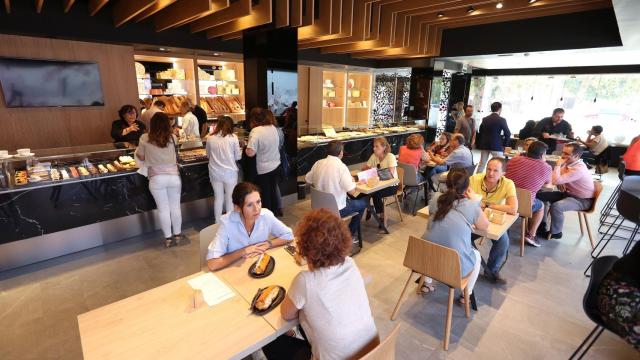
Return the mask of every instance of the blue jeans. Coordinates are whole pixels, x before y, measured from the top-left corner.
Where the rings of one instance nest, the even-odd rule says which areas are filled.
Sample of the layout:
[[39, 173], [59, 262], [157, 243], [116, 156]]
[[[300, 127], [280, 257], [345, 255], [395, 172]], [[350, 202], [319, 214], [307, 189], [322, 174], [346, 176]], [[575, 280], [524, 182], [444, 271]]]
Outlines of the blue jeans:
[[506, 261], [509, 247], [509, 238], [506, 232], [497, 240], [492, 240], [492, 245], [487, 262], [487, 266], [492, 273], [498, 274], [500, 270]]
[[369, 200], [368, 197], [366, 198], [355, 199], [347, 198], [345, 207], [339, 211], [342, 217], [355, 213], [358, 213], [350, 220], [349, 227], [350, 231], [353, 237], [357, 232], [358, 226], [360, 222], [365, 209], [366, 209]]
[[544, 205], [542, 201], [536, 198], [535, 198], [533, 203], [532, 204], [532, 213], [534, 213], [538, 211], [543, 208]]

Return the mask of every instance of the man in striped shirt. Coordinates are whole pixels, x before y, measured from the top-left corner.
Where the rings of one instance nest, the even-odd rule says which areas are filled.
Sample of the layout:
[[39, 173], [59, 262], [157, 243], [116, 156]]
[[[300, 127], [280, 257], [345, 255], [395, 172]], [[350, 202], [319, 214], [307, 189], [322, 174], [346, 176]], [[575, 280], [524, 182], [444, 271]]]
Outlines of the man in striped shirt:
[[546, 163], [543, 157], [547, 149], [547, 145], [540, 141], [535, 141], [529, 145], [526, 153], [515, 157], [508, 162], [507, 170], [505, 176], [513, 181], [516, 187], [527, 190], [531, 192], [532, 210], [533, 215], [525, 235], [525, 242], [538, 248], [540, 244], [536, 237], [537, 228], [542, 221], [544, 213], [544, 209], [542, 201], [536, 198], [537, 192], [546, 184], [550, 184], [552, 170], [550, 165]]

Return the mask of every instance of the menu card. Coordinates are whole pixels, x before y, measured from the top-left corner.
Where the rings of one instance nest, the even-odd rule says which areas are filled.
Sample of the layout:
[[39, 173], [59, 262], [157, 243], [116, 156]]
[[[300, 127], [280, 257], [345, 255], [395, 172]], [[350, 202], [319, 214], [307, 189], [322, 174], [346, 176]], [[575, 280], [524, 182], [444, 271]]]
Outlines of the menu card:
[[205, 302], [210, 306], [215, 305], [235, 296], [235, 293], [216, 276], [212, 273], [206, 273], [188, 281], [189, 285], [196, 290], [201, 290]]
[[371, 178], [378, 177], [378, 173], [376, 168], [370, 168], [372, 169], [365, 170], [357, 173], [357, 177], [359, 182], [365, 182], [369, 179]]

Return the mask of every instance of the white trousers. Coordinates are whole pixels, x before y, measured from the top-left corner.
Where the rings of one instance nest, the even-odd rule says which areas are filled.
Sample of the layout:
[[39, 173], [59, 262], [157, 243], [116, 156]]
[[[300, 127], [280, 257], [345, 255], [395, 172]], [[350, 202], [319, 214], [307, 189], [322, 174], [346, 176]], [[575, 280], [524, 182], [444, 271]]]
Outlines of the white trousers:
[[149, 189], [156, 203], [159, 214], [162, 230], [165, 238], [171, 237], [173, 227], [173, 235], [181, 234], [182, 219], [180, 206], [181, 190], [181, 180], [179, 175], [170, 175], [162, 174], [151, 177], [149, 183]]
[[226, 178], [225, 177], [225, 181], [213, 180], [211, 182], [214, 194], [214, 217], [217, 224], [222, 215], [223, 211], [223, 204], [225, 212], [231, 212], [233, 209], [232, 194], [233, 190], [236, 185], [238, 181], [238, 176], [236, 171], [236, 175]]
[[481, 173], [485, 171], [485, 169], [486, 165], [489, 160], [489, 154], [493, 157], [503, 157], [504, 155], [502, 151], [481, 150], [481, 155], [480, 160], [478, 164], [477, 171], [477, 173]]
[[475, 263], [473, 268], [467, 285], [469, 293], [470, 294], [472, 293], [480, 271], [481, 265], [481, 255], [479, 251], [475, 249], [472, 249], [475, 255]]

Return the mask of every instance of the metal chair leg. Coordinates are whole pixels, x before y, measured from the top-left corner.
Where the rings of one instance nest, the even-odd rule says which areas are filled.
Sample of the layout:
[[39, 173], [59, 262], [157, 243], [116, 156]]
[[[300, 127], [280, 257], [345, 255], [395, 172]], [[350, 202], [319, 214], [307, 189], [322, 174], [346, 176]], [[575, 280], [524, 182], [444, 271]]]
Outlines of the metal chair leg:
[[[583, 358], [592, 346], [602, 333], [605, 329], [599, 325], [596, 326], [583, 341], [580, 345], [571, 356], [568, 360], [575, 360], [573, 359], [579, 360]], [[588, 346], [583, 349], [583, 348], [588, 342]], [[575, 357], [579, 354], [580, 352], [580, 357]]]

